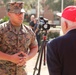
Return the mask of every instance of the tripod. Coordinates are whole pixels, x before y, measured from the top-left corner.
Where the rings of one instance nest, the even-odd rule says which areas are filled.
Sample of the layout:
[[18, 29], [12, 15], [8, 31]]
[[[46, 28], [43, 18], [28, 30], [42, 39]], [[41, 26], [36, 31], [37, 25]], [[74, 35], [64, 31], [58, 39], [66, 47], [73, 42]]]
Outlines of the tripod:
[[[37, 75], [40, 75], [41, 67], [43, 54], [44, 54], [44, 66], [45, 64], [45, 57], [46, 59], [45, 55], [46, 51], [45, 53], [46, 44], [47, 40], [46, 41], [47, 35], [46, 37], [47, 32], [48, 31], [46, 31], [43, 37], [43, 39], [40, 50], [39, 51], [39, 52], [35, 66], [34, 70], [33, 75], [35, 75], [36, 70], [39, 70], [38, 71]], [[37, 69], [38, 61], [39, 63], [38, 69]]]

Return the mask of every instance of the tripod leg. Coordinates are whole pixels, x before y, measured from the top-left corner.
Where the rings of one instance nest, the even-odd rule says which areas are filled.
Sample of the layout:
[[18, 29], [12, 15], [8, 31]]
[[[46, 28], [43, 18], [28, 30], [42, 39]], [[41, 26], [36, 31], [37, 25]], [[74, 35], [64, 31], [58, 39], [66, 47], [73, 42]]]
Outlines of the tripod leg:
[[[46, 41], [44, 40], [41, 45], [41, 47], [39, 51], [39, 52], [36, 63], [33, 74], [34, 75], [36, 70], [37, 70], [38, 61], [39, 61], [38, 74], [36, 75], [40, 75], [41, 66], [42, 62], [42, 57], [44, 52], [44, 65], [45, 63], [45, 53]], [[39, 59], [40, 57], [40, 61]]]
[[35, 75], [35, 71], [36, 72], [39, 59], [39, 58], [41, 54], [41, 50], [39, 50], [39, 52], [36, 63], [34, 70], [33, 75]]
[[40, 75], [41, 66], [43, 53], [44, 45], [44, 40], [41, 47], [42, 51], [41, 49], [41, 54], [39, 66], [38, 74], [36, 75]]
[[44, 41], [44, 65], [46, 65], [46, 41]]

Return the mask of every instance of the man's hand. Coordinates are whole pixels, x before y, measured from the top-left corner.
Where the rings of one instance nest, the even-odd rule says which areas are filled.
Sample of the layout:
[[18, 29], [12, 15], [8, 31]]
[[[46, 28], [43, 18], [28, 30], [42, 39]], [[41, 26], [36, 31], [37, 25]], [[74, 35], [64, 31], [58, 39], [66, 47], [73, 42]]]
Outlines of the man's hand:
[[21, 56], [23, 57], [21, 61], [20, 59], [20, 62], [16, 65], [20, 66], [25, 65], [25, 64], [28, 59], [28, 54], [27, 54], [23, 52], [21, 52]]
[[17, 53], [13, 55], [12, 54], [10, 59], [11, 61], [12, 62], [14, 63], [17, 64], [24, 61], [24, 58], [19, 56], [21, 53], [20, 51], [19, 53]]

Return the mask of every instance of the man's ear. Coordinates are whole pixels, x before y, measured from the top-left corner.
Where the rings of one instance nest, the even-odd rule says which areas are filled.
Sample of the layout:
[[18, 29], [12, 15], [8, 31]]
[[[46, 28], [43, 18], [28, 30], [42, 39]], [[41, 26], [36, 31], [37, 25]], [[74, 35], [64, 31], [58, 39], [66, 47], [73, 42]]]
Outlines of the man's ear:
[[62, 24], [62, 28], [63, 34], [67, 34], [66, 33], [68, 29], [68, 24], [65, 20]]
[[68, 28], [68, 24], [65, 20], [64, 25], [64, 29], [67, 30]]

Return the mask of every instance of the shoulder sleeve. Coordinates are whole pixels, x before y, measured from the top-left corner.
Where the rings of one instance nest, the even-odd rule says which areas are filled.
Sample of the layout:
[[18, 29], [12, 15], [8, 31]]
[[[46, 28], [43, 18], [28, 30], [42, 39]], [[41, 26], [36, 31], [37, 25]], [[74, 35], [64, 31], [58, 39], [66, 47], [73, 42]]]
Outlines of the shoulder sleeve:
[[35, 33], [31, 30], [32, 34], [31, 44], [30, 47], [32, 47], [38, 45], [38, 44]]
[[34, 47], [34, 46], [38, 45], [38, 44], [35, 33], [34, 32], [29, 26], [25, 26], [28, 31], [30, 34], [31, 38], [29, 39], [31, 39], [30, 48]]

